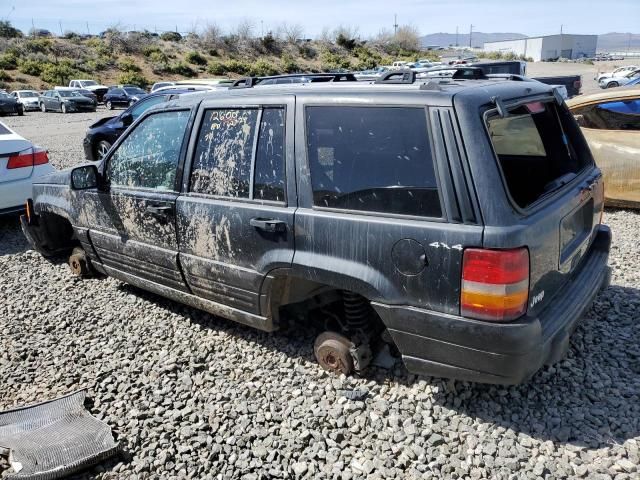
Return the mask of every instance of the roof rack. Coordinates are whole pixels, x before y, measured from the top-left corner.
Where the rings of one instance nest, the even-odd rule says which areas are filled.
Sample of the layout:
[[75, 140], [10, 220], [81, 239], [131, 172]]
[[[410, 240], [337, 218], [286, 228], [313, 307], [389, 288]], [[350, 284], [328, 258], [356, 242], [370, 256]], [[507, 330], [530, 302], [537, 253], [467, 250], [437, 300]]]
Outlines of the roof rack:
[[400, 70], [394, 70], [383, 73], [379, 78], [375, 80], [374, 84], [413, 84], [416, 79], [416, 72], [412, 70], [406, 69]]
[[354, 74], [349, 72], [345, 73], [342, 72], [338, 73], [310, 73], [288, 74], [259, 77], [247, 77], [236, 80], [231, 84], [229, 88], [251, 88], [267, 81], [290, 78], [295, 79], [295, 78], [306, 79], [310, 82], [356, 82], [358, 81]]

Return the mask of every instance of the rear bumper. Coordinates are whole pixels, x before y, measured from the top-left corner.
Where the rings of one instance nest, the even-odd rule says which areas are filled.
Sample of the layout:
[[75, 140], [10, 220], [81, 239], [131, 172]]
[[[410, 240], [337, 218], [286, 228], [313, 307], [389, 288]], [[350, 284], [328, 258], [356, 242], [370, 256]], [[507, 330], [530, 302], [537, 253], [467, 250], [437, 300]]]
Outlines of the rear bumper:
[[408, 370], [414, 373], [485, 383], [506, 384], [518, 384], [529, 378], [545, 364], [551, 364], [559, 360], [565, 355], [569, 345], [569, 337], [584, 314], [590, 307], [598, 292], [609, 285], [610, 271], [607, 264], [612, 234], [607, 226], [600, 226], [590, 251], [570, 280], [541, 314], [535, 317], [525, 316], [514, 322], [502, 324], [486, 322], [405, 306], [396, 306], [372, 303], [386, 325], [402, 355]]

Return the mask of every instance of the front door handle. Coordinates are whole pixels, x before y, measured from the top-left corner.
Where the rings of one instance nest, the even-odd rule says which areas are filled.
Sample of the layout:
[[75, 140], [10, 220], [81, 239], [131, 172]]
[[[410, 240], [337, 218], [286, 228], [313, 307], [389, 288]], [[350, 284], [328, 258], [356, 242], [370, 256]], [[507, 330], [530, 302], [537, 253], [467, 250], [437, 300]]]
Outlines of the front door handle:
[[146, 212], [155, 217], [165, 218], [173, 212], [173, 206], [169, 205], [146, 205]]
[[286, 231], [286, 222], [280, 220], [274, 219], [252, 218], [250, 221], [250, 225], [256, 228], [264, 231], [270, 233], [281, 233]]

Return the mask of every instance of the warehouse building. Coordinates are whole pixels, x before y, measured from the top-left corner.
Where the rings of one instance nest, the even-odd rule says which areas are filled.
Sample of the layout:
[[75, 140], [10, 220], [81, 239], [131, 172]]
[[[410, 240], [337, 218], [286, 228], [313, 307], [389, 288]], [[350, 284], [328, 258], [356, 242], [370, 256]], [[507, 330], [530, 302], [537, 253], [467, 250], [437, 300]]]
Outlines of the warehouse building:
[[586, 57], [594, 57], [596, 52], [597, 42], [597, 35], [583, 35], [560, 34], [554, 35], [535, 37], [530, 37], [521, 39], [491, 42], [484, 43], [483, 51], [490, 52], [513, 53], [517, 55], [523, 55], [531, 58], [535, 61], [552, 60], [559, 58], [576, 59]]

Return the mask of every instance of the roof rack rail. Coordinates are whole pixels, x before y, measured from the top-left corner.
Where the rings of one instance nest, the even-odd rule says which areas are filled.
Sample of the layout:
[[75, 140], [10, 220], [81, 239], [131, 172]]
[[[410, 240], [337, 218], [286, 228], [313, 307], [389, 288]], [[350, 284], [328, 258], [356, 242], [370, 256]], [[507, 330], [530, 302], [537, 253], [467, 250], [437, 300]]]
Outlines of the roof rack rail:
[[258, 78], [259, 77], [245, 77], [234, 81], [229, 87], [229, 89], [250, 88], [254, 87], [257, 82]]
[[400, 70], [394, 70], [383, 73], [379, 78], [375, 80], [374, 84], [413, 84], [416, 79], [416, 72], [412, 70], [404, 69]]
[[[274, 84], [276, 80], [283, 79], [308, 79], [308, 82], [356, 82], [358, 81], [354, 74], [349, 72], [346, 73], [342, 72], [340, 73], [310, 73], [288, 74], [259, 77], [245, 77], [234, 81], [229, 88], [235, 89], [240, 88], [251, 88], [264, 83]], [[290, 82], [293, 83], [305, 83], [303, 82]]]

